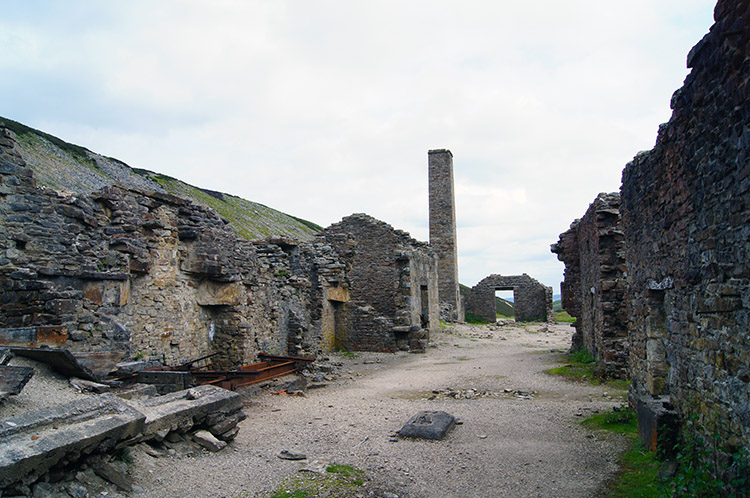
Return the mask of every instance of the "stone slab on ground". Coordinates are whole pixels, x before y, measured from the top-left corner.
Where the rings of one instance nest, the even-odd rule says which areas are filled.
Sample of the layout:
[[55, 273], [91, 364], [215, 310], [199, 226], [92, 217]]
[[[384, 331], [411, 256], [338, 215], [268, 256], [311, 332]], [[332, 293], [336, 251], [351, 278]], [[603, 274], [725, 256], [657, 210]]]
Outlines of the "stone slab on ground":
[[87, 380], [94, 381], [99, 380], [91, 370], [79, 363], [75, 357], [70, 351], [61, 349], [39, 348], [12, 347], [11, 350], [15, 355], [24, 357], [50, 365], [56, 371], [68, 377], [76, 377]]
[[34, 368], [26, 367], [0, 365], [0, 402], [10, 395], [15, 395], [21, 392], [26, 383], [30, 380], [34, 373]]
[[238, 394], [215, 386], [204, 385], [193, 388], [161, 396], [131, 401], [132, 406], [146, 415], [146, 425], [143, 432], [144, 439], [148, 439], [159, 431], [188, 430], [211, 414], [224, 414], [228, 416], [234, 414], [243, 407], [242, 397]]
[[112, 394], [104, 394], [97, 396], [90, 396], [74, 402], [42, 409], [0, 421], [0, 490], [19, 481], [30, 483], [58, 464], [68, 459], [76, 459], [82, 455], [111, 448], [120, 440], [131, 438], [143, 430], [146, 417]]
[[443, 411], [421, 411], [410, 418], [408, 422], [397, 432], [399, 436], [406, 437], [437, 440], [441, 440], [455, 425], [456, 419], [451, 415]]

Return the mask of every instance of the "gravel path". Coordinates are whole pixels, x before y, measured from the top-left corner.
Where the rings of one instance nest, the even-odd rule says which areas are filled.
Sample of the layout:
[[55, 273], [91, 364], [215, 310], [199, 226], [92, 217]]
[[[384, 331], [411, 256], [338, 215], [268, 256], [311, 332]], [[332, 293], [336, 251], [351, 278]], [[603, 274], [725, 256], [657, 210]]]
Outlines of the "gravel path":
[[[460, 325], [436, 335], [426, 355], [361, 353], [355, 357], [332, 355], [331, 360], [342, 363], [343, 377], [322, 389], [310, 389], [304, 397], [265, 394], [247, 397], [247, 417], [235, 442], [219, 454], [196, 453], [155, 458], [138, 451], [131, 472], [143, 498], [180, 497], [263, 497], [276, 489], [282, 479], [314, 461], [349, 464], [368, 472], [382, 489], [402, 498], [477, 497], [594, 497], [616, 469], [616, 455], [624, 443], [619, 437], [593, 433], [578, 424], [583, 416], [623, 403], [622, 392], [615, 396], [605, 394], [607, 388], [571, 383], [541, 372], [562, 360], [559, 351], [569, 348], [572, 329], [566, 325], [531, 324], [524, 327]], [[463, 421], [442, 441], [400, 440], [393, 435], [412, 415], [421, 410], [444, 410]], [[306, 454], [308, 461], [288, 461], [276, 457], [283, 450]]]

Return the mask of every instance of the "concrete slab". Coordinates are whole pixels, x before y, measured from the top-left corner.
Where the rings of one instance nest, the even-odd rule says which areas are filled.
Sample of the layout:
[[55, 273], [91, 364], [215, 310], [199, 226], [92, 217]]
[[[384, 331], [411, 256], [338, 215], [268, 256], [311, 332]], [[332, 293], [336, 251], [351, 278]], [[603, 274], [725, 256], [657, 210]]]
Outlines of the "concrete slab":
[[71, 462], [94, 451], [105, 451], [112, 448], [118, 441], [133, 437], [143, 430], [146, 417], [112, 394], [84, 397], [79, 401], [35, 411], [0, 421], [0, 489], [20, 481], [29, 484], [56, 465]]
[[455, 417], [443, 411], [423, 411], [412, 416], [406, 424], [397, 432], [399, 436], [435, 440], [441, 440], [455, 426]]

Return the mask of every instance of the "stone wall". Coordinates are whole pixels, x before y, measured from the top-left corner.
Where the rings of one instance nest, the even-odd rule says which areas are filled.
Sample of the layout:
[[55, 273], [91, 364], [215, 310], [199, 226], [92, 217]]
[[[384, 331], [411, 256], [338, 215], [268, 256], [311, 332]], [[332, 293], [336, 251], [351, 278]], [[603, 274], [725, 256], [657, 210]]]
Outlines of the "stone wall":
[[439, 320], [437, 258], [427, 244], [414, 240], [406, 233], [364, 214], [354, 214], [325, 229], [321, 235], [322, 240], [334, 248], [347, 267], [348, 286], [349, 292], [346, 300], [340, 299], [339, 321], [333, 341], [338, 348], [360, 350], [393, 351], [397, 349], [424, 350], [430, 331], [438, 330]]
[[466, 312], [486, 322], [496, 322], [495, 290], [513, 290], [514, 294], [515, 321], [547, 321], [553, 318], [552, 305], [552, 289], [525, 274], [518, 276], [505, 276], [494, 274], [485, 278], [472, 288], [466, 299]]
[[429, 197], [429, 231], [430, 243], [438, 258], [439, 293], [440, 313], [441, 319], [454, 322], [462, 319], [462, 312], [458, 273], [456, 223], [453, 170], [453, 157], [451, 151], [444, 149], [437, 149], [428, 151]]
[[694, 415], [705, 434], [718, 434], [723, 445], [748, 447], [750, 442], [750, 69], [750, 8], [748, 0], [720, 0], [715, 9], [715, 25], [688, 55], [687, 66], [693, 69], [672, 99], [673, 114], [669, 122], [660, 128], [656, 145], [651, 151], [637, 155], [623, 172], [622, 211], [628, 269], [632, 380], [631, 399], [638, 405], [642, 428], [656, 405], [673, 407], [684, 421]]
[[310, 244], [281, 239], [251, 242], [238, 238], [223, 219], [211, 210], [170, 195], [111, 186], [88, 196], [65, 196], [35, 185], [32, 173], [15, 150], [15, 136], [4, 128], [0, 134], [0, 341], [18, 329], [51, 325], [63, 338], [63, 347], [76, 351], [120, 351], [128, 358], [146, 358], [173, 365], [207, 354], [220, 353], [213, 359], [215, 367], [228, 367], [251, 361], [260, 350], [278, 354], [315, 354], [325, 346], [321, 340], [324, 295], [346, 279], [343, 268], [332, 249], [320, 243]]
[[576, 318], [572, 349], [586, 348], [596, 359], [598, 367], [606, 376], [624, 378], [628, 377], [628, 334], [627, 323], [624, 237], [620, 222], [620, 193], [607, 194], [601, 193], [591, 204], [582, 219], [575, 221], [567, 232], [561, 234], [560, 239], [551, 249], [565, 265], [565, 279], [561, 286], [563, 307]]

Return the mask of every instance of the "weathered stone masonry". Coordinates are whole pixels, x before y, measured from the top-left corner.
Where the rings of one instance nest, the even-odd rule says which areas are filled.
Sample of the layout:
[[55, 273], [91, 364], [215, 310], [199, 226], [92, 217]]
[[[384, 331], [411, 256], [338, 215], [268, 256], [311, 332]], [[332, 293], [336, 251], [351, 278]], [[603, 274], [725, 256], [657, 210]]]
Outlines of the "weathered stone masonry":
[[546, 321], [552, 317], [552, 289], [525, 274], [517, 276], [505, 276], [494, 274], [485, 278], [472, 288], [466, 299], [466, 312], [475, 316], [486, 322], [496, 322], [495, 290], [514, 290], [514, 300], [515, 320], [520, 321]]
[[43, 327], [57, 331], [64, 341], [63, 347], [76, 351], [121, 351], [126, 357], [143, 357], [171, 365], [218, 351], [214, 366], [232, 366], [251, 361], [260, 350], [283, 354], [315, 354], [320, 350], [324, 295], [345, 280], [343, 267], [330, 247], [281, 239], [250, 242], [238, 238], [221, 218], [212, 211], [169, 195], [109, 187], [89, 196], [63, 196], [51, 190], [36, 187], [32, 173], [15, 150], [13, 133], [2, 129], [0, 147], [0, 330], [15, 336]]
[[322, 238], [335, 249], [341, 259], [346, 262], [349, 293], [346, 302], [337, 304], [335, 337], [331, 339], [337, 348], [357, 350], [392, 351], [399, 349], [421, 351], [426, 347], [430, 332], [438, 329], [439, 318], [437, 258], [428, 245], [413, 239], [406, 233], [364, 214], [354, 214], [322, 231]]
[[449, 321], [458, 321], [463, 320], [458, 274], [456, 223], [453, 171], [453, 157], [451, 151], [444, 149], [437, 149], [428, 151], [429, 197], [429, 230], [430, 244], [436, 253], [438, 258], [439, 293], [440, 313], [441, 319]]
[[596, 358], [598, 366], [606, 376], [628, 378], [627, 314], [625, 297], [626, 289], [626, 275], [624, 237], [620, 221], [620, 193], [605, 194], [601, 193], [593, 202], [582, 219], [574, 221], [569, 230], [560, 235], [560, 240], [551, 249], [565, 265], [564, 281], [561, 285], [563, 307], [576, 318], [572, 349], [586, 348]]
[[708, 34], [691, 50], [686, 63], [692, 70], [672, 99], [673, 116], [660, 130], [655, 148], [638, 156], [624, 169], [622, 191], [622, 210], [629, 284], [630, 348], [633, 381], [631, 397], [645, 415], [657, 400], [670, 403], [684, 420], [694, 414], [706, 433], [719, 433], [722, 441], [734, 446], [750, 446], [750, 28], [750, 3], [746, 0], [720, 0], [715, 9], [715, 23]]
[[[720, 446], [711, 447], [719, 475], [729, 466], [725, 451], [750, 446], [750, 28], [750, 2], [746, 0], [719, 0], [714, 13], [715, 23], [708, 34], [691, 50], [686, 63], [692, 70], [672, 99], [673, 115], [668, 123], [661, 126], [654, 149], [636, 156], [624, 169], [621, 193], [621, 223], [624, 239], [627, 287], [625, 297], [628, 320], [629, 363], [632, 381], [630, 400], [637, 409], [641, 435], [652, 449], [662, 443], [667, 450], [674, 420], [696, 420], [695, 428], [706, 436], [719, 435]], [[622, 249], [619, 243], [599, 247], [598, 254], [580, 245], [602, 243], [592, 219], [575, 224], [561, 238], [556, 251], [567, 266], [563, 291], [566, 308], [579, 319], [584, 341], [589, 322], [596, 337], [608, 325], [595, 317], [605, 309], [601, 302], [586, 310], [585, 287], [603, 288], [612, 279], [601, 271], [603, 265], [616, 266]], [[613, 288], [622, 293], [620, 275]]]

